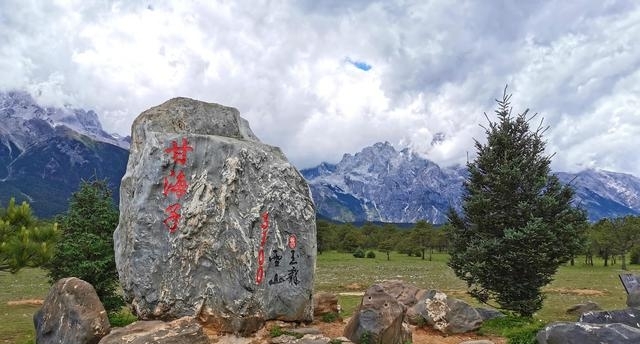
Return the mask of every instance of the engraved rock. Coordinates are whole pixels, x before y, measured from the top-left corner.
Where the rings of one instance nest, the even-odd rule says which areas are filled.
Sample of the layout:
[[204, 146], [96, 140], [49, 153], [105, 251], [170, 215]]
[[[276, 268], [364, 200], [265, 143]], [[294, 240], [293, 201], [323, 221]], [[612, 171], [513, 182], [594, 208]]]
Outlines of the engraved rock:
[[235, 109], [185, 98], [176, 98], [142, 113], [133, 123], [131, 148], [127, 171], [121, 183], [120, 220], [114, 235], [116, 260], [119, 276], [126, 298], [141, 319], [173, 320], [185, 316], [194, 316], [214, 330], [245, 335], [255, 332], [269, 319], [306, 322], [312, 320], [312, 290], [316, 257], [315, 212], [307, 183], [278, 148], [261, 143]]

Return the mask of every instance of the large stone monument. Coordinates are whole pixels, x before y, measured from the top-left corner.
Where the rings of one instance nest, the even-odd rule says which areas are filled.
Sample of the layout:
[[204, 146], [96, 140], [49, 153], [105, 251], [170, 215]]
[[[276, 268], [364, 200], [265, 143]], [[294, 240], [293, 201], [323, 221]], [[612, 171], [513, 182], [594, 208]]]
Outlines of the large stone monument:
[[142, 113], [133, 123], [130, 156], [120, 192], [120, 220], [114, 235], [116, 262], [121, 283], [127, 300], [141, 319], [171, 320], [186, 316], [194, 316], [207, 326], [219, 331], [247, 335], [262, 327], [265, 320], [312, 321], [312, 293], [316, 256], [315, 212], [308, 186], [303, 178], [278, 148], [261, 143], [236, 109], [185, 98], [175, 98]]

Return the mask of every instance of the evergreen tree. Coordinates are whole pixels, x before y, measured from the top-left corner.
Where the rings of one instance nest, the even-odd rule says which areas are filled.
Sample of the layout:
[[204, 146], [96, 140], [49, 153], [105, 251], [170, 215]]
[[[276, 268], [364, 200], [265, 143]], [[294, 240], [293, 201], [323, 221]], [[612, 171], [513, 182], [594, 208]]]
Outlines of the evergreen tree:
[[544, 155], [545, 143], [542, 137], [546, 129], [541, 124], [534, 130], [530, 130], [529, 123], [535, 116], [527, 116], [528, 111], [512, 117], [509, 101], [511, 96], [506, 94], [506, 87], [502, 100], [498, 101], [497, 122], [491, 122], [486, 128], [487, 144], [476, 141], [477, 158], [467, 164], [469, 174], [465, 184], [466, 194], [463, 201], [463, 214], [459, 215], [452, 209], [449, 214], [450, 223], [451, 257], [449, 263], [456, 275], [467, 282], [471, 294], [481, 302], [496, 301], [502, 309], [513, 311], [523, 316], [530, 316], [542, 306], [543, 298], [540, 289], [551, 281], [558, 267], [579, 252], [586, 223], [585, 213], [571, 206], [574, 190], [561, 184], [556, 176], [550, 173], [550, 156]]
[[59, 236], [59, 232], [57, 229], [57, 224], [52, 224], [42, 223], [34, 216], [28, 203], [24, 202], [20, 205], [16, 205], [15, 199], [11, 198], [6, 209], [0, 207], [0, 272], [9, 272], [14, 273], [25, 267], [34, 267], [42, 265], [52, 257], [55, 243]]
[[110, 190], [105, 179], [90, 182], [82, 181], [79, 190], [72, 195], [68, 211], [58, 219], [62, 232], [62, 239], [58, 242], [56, 251], [52, 260], [45, 267], [52, 283], [62, 278], [69, 277], [77, 277], [92, 284], [105, 307], [108, 312], [117, 312], [124, 304], [122, 297], [117, 293], [118, 279], [115, 263], [113, 233], [118, 223], [119, 214], [113, 203]]

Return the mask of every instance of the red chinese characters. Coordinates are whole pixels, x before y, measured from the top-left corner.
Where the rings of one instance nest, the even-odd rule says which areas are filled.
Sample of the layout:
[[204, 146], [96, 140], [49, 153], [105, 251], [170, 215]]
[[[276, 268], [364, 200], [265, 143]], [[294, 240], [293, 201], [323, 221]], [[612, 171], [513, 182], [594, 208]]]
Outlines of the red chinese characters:
[[[177, 174], [175, 170], [171, 170], [169, 176], [164, 178], [163, 183], [163, 195], [167, 197], [172, 194], [175, 196], [177, 201], [185, 195], [189, 186], [184, 171], [180, 170]], [[187, 161], [187, 156], [188, 152], [193, 151], [193, 147], [190, 146], [186, 138], [182, 138], [180, 146], [175, 140], [171, 142], [171, 146], [165, 149], [164, 152], [170, 154], [172, 159], [176, 164], [184, 166]], [[181, 207], [180, 203], [176, 202], [176, 203], [171, 204], [165, 208], [165, 213], [167, 216], [163, 222], [168, 228], [170, 233], [174, 233], [177, 229], [181, 215], [180, 211]]]
[[262, 221], [260, 226], [261, 230], [261, 239], [260, 246], [258, 254], [258, 267], [256, 275], [256, 284], [261, 284], [264, 278], [264, 259], [265, 261], [264, 247], [266, 243], [268, 229], [269, 227], [269, 212], [265, 212], [261, 215]]
[[186, 138], [182, 138], [182, 145], [178, 146], [177, 142], [175, 140], [171, 142], [171, 147], [164, 150], [167, 154], [168, 153], [172, 154], [172, 158], [174, 162], [180, 165], [185, 165], [187, 158], [187, 153], [194, 149], [190, 146], [189, 146]]

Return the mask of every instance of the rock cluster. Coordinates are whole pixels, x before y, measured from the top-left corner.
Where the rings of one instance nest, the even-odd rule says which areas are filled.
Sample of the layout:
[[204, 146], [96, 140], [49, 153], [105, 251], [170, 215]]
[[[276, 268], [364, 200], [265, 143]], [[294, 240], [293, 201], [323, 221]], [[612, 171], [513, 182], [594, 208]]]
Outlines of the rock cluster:
[[495, 310], [483, 309], [477, 309], [460, 300], [449, 297], [443, 293], [435, 290], [424, 290], [398, 280], [381, 282], [372, 286], [366, 291], [359, 308], [345, 328], [345, 336], [355, 343], [361, 342], [364, 335], [372, 343], [403, 343], [411, 339], [411, 332], [408, 324], [419, 326], [428, 326], [447, 334], [452, 334], [468, 332], [478, 329], [483, 321], [503, 315]]
[[307, 184], [278, 148], [261, 143], [235, 109], [185, 98], [176, 98], [143, 112], [133, 123], [130, 155], [126, 173], [121, 183], [120, 220], [114, 235], [117, 268], [125, 296], [141, 319], [171, 320], [191, 316], [219, 331], [247, 335], [256, 331], [269, 319], [306, 322], [312, 320], [312, 293], [316, 255], [315, 211]]

